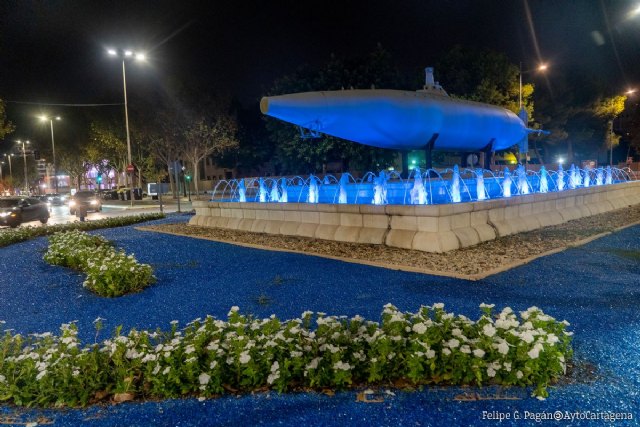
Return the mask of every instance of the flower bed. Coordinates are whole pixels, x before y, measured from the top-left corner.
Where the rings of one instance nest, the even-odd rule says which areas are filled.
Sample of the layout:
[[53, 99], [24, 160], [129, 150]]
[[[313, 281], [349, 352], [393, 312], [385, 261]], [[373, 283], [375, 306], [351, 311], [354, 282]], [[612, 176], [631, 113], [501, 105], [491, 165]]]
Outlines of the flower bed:
[[28, 226], [24, 226], [13, 229], [2, 230], [0, 233], [0, 247], [6, 246], [38, 237], [51, 235], [61, 231], [76, 230], [82, 230], [86, 231], [105, 228], [120, 227], [147, 221], [165, 218], [165, 215], [160, 213], [147, 213], [137, 215], [108, 218], [90, 221], [51, 225], [45, 225], [34, 227]]
[[[0, 361], [0, 399], [20, 405], [86, 405], [109, 396], [118, 401], [140, 398], [166, 398], [187, 395], [211, 397], [222, 393], [272, 389], [280, 392], [304, 388], [343, 388], [368, 384], [386, 384], [397, 381], [419, 384], [493, 384], [535, 386], [533, 394], [541, 399], [548, 395], [547, 387], [565, 371], [566, 361], [571, 355], [571, 333], [566, 331], [567, 322], [558, 322], [534, 306], [516, 316], [509, 307], [494, 317], [491, 306], [481, 305], [483, 313], [477, 321], [445, 312], [442, 304], [421, 308], [417, 313], [406, 313], [389, 304], [384, 307], [381, 323], [366, 320], [358, 316], [350, 318], [307, 312], [297, 319], [282, 322], [273, 315], [267, 319], [255, 319], [240, 314], [237, 307], [232, 307], [226, 322], [209, 317], [195, 320], [179, 332], [175, 321], [168, 332], [131, 331], [125, 336], [118, 327], [113, 337], [99, 343], [81, 346], [75, 324], [62, 325], [60, 337], [49, 333], [24, 337], [6, 332], [0, 343], [4, 356]], [[102, 328], [101, 319], [96, 319], [97, 332]]]
[[83, 285], [99, 295], [107, 297], [114, 297], [139, 291], [155, 281], [152, 269], [148, 264], [138, 264], [133, 255], [127, 255], [122, 251], [115, 250], [107, 240], [100, 236], [93, 235], [77, 230], [72, 230], [55, 234], [49, 238], [50, 244], [43, 258], [50, 264], [62, 266], [85, 272], [87, 277]]

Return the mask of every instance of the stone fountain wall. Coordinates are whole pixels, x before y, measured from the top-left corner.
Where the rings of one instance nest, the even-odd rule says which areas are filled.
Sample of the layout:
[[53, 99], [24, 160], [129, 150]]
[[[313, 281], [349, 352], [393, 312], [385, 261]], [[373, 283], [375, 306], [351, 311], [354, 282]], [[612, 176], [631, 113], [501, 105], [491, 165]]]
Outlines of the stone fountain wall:
[[500, 237], [562, 223], [572, 220], [623, 208], [640, 203], [640, 180], [616, 185], [598, 186], [541, 194], [535, 194], [483, 201], [440, 205], [372, 205], [285, 203], [193, 202], [196, 214], [188, 224], [270, 234], [298, 236], [338, 241], [373, 244], [384, 244], [389, 246], [431, 252], [445, 252], [474, 245]]

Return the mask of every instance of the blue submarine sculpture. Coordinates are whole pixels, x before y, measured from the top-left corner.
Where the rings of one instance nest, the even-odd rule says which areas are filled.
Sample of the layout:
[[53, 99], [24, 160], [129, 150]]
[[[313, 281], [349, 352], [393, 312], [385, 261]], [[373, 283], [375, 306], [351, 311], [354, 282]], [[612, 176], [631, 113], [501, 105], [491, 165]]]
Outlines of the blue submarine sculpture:
[[371, 146], [405, 151], [422, 149], [431, 150], [492, 153], [518, 144], [521, 152], [528, 152], [528, 134], [540, 131], [527, 128], [526, 111], [522, 110], [519, 116], [508, 110], [499, 106], [452, 98], [445, 91], [433, 78], [433, 67], [426, 69], [426, 83], [423, 89], [414, 92], [408, 91], [379, 89], [308, 92], [265, 97], [261, 98], [260, 109], [263, 114], [294, 124], [307, 131], [309, 135], [317, 136], [321, 133]]

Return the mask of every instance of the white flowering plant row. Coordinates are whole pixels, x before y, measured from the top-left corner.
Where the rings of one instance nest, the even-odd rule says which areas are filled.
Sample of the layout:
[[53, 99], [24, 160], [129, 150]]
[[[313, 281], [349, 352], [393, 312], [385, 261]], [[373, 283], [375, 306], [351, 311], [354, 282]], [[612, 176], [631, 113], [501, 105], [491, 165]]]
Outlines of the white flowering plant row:
[[128, 255], [124, 252], [116, 250], [109, 241], [98, 235], [93, 235], [77, 230], [63, 232], [57, 233], [49, 237], [49, 247], [44, 256], [45, 261], [54, 265], [58, 265], [81, 271], [87, 274], [87, 278], [82, 285], [99, 295], [107, 297], [115, 297], [130, 293], [138, 292], [155, 281], [151, 265], [138, 263], [133, 255]]
[[78, 230], [92, 230], [106, 228], [120, 227], [147, 221], [165, 218], [165, 215], [161, 213], [146, 213], [136, 215], [126, 216], [79, 222], [60, 224], [36, 226], [23, 226], [13, 229], [9, 229], [3, 230], [0, 234], [0, 247], [2, 247], [43, 236], [48, 236], [61, 231]]
[[[571, 333], [566, 331], [567, 322], [558, 322], [534, 306], [516, 316], [509, 307], [494, 315], [491, 306], [483, 305], [481, 317], [476, 321], [444, 311], [442, 304], [421, 308], [416, 313], [404, 312], [389, 304], [384, 307], [381, 322], [368, 321], [361, 317], [327, 316], [323, 313], [304, 312], [300, 318], [282, 321], [273, 315], [266, 319], [256, 319], [242, 314], [233, 306], [225, 322], [210, 316], [192, 321], [181, 331], [173, 321], [170, 331], [131, 331], [123, 336], [119, 326], [112, 337], [98, 343], [83, 345], [78, 341], [75, 323], [63, 325], [59, 336], [48, 333], [24, 337], [7, 331], [0, 341], [0, 348], [4, 356], [0, 361], [0, 399], [20, 405], [61, 406], [84, 406], [106, 396], [128, 395], [139, 398], [170, 398], [188, 395], [206, 398], [229, 392], [237, 393], [271, 389], [279, 391], [336, 388], [393, 383], [400, 380], [418, 385], [435, 384], [468, 385], [500, 384], [532, 387], [534, 395], [542, 399], [548, 395], [547, 387], [565, 373], [567, 360], [571, 357]], [[96, 319], [97, 332], [103, 328], [102, 319]]]

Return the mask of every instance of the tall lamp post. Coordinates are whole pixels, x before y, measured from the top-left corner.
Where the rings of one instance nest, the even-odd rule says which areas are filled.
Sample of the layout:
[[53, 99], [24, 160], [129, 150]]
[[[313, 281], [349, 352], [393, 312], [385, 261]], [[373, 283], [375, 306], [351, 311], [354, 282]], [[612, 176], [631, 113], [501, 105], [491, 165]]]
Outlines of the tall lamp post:
[[28, 193], [29, 188], [28, 183], [27, 165], [26, 156], [26, 151], [25, 144], [29, 144], [31, 142], [27, 141], [24, 141], [18, 140], [15, 142], [17, 142], [22, 145], [23, 156], [24, 164], [24, 169], [25, 189], [25, 193]]
[[[532, 72], [533, 71], [543, 72], [546, 71], [548, 67], [547, 64], [541, 63], [536, 69], [523, 71], [522, 68], [522, 61], [519, 64], [519, 104], [518, 115], [523, 121], [527, 121], [527, 114], [522, 101], [523, 93], [523, 74]], [[525, 159], [525, 166], [527, 161], [527, 154], [529, 153], [524, 153]], [[529, 123], [524, 123], [525, 127], [527, 127]]]
[[50, 122], [52, 149], [53, 165], [55, 192], [58, 193], [58, 185], [56, 161], [55, 144], [54, 139], [53, 120], [61, 120], [60, 116], [53, 117], [49, 117], [44, 115], [39, 117], [41, 121], [48, 121]]
[[115, 49], [108, 49], [107, 53], [111, 56], [122, 58], [122, 70], [124, 94], [125, 118], [127, 145], [127, 163], [128, 161], [127, 169], [129, 173], [131, 182], [130, 193], [131, 206], [133, 206], [133, 179], [132, 160], [130, 136], [129, 127], [126, 82], [125, 60], [134, 58], [138, 61], [145, 61], [145, 55], [142, 53], [134, 53], [133, 51], [129, 50], [120, 51]]

